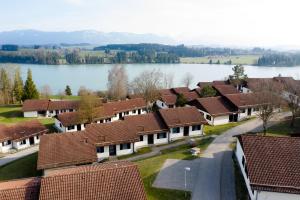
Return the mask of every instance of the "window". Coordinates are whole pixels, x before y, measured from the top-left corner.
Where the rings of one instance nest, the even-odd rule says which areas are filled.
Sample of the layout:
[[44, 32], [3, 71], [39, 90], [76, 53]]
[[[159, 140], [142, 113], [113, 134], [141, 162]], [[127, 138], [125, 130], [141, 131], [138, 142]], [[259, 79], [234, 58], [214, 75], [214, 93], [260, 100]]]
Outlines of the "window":
[[36, 137], [37, 141], [39, 138], [38, 134]]
[[9, 141], [2, 142], [2, 146], [6, 146], [11, 144], [11, 140], [7, 140]]
[[180, 133], [180, 127], [174, 127], [176, 128], [172, 128], [172, 133]]
[[69, 112], [73, 112], [73, 109], [70, 109]]
[[124, 115], [129, 115], [129, 111], [128, 111], [124, 113], [126, 114]]
[[245, 166], [245, 157], [243, 155], [242, 160], [242, 164], [244, 168]]
[[157, 134], [157, 139], [161, 139], [166, 138], [166, 133], [164, 132], [165, 133], [161, 133]]
[[59, 124], [59, 125], [62, 129], [62, 124], [60, 123]]
[[26, 144], [26, 140], [22, 140], [20, 143], [20, 145], [22, 145]]
[[75, 127], [73, 124], [72, 126], [68, 126], [67, 130], [68, 129], [69, 130], [73, 130]]
[[102, 146], [100, 147], [96, 147], [97, 153], [104, 153], [104, 147]]
[[136, 110], [133, 110], [132, 113], [135, 114], [136, 112]]
[[103, 120], [100, 120], [100, 123], [103, 123]]
[[211, 121], [211, 116], [210, 115], [206, 115], [206, 119], [210, 121]]
[[120, 144], [120, 150], [124, 150], [129, 149], [131, 148], [131, 144], [130, 143], [126, 143], [124, 144]]
[[245, 113], [246, 111], [247, 110], [243, 109], [242, 108], [241, 113]]
[[140, 135], [140, 141], [143, 141], [144, 139], [143, 135]]
[[201, 130], [201, 125], [196, 125], [192, 126], [192, 131], [197, 131]]

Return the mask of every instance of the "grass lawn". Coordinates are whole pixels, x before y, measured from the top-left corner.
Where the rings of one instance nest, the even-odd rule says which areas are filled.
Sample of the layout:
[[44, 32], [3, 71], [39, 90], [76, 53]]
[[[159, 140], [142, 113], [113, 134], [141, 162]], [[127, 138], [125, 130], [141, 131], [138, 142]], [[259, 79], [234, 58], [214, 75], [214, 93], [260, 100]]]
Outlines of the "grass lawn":
[[66, 96], [68, 95], [63, 96], [63, 98], [59, 95], [52, 95], [51, 94], [50, 99], [61, 99], [61, 98], [65, 100], [80, 100], [80, 96], [70, 95], [72, 96]]
[[40, 176], [42, 175], [41, 171], [37, 171], [36, 169], [37, 165], [37, 160], [38, 154], [36, 153], [33, 154], [10, 163], [1, 167], [0, 168], [0, 181], [5, 180], [23, 178], [36, 176]]
[[184, 57], [180, 58], [180, 62], [182, 63], [193, 64], [209, 64], [209, 62], [211, 59], [213, 64], [214, 64], [218, 62], [219, 59], [220, 63], [220, 64], [224, 64], [230, 60], [232, 61], [232, 64], [240, 64], [253, 65], [257, 64], [257, 63], [259, 56], [260, 55], [237, 55], [235, 56], [215, 56], [197, 57]]
[[151, 147], [143, 147], [145, 148], [138, 149], [137, 152], [134, 153], [129, 155], [119, 156], [118, 155], [118, 160], [126, 159], [132, 157], [139, 155], [146, 154], [146, 153], [150, 153], [152, 151]]
[[277, 135], [279, 136], [284, 135], [288, 135], [292, 133], [300, 133], [300, 118], [297, 118], [295, 122], [295, 127], [293, 128], [290, 127], [290, 120], [280, 122], [280, 123], [273, 126], [269, 128], [268, 127], [267, 133], [268, 131], [268, 135]]
[[214, 125], [216, 126], [206, 125], [204, 127], [204, 133], [207, 135], [219, 135], [228, 130], [232, 128], [242, 124], [254, 118], [252, 118], [238, 122], [234, 122], [222, 125]]
[[[146, 191], [148, 200], [170, 200], [168, 199], [177, 200], [186, 200], [190, 199], [190, 194], [188, 191], [186, 198], [184, 191], [173, 190], [153, 188], [152, 185], [155, 179], [166, 159], [193, 159], [197, 157], [191, 155], [187, 150], [191, 148], [187, 145], [181, 145], [181, 146], [167, 150], [164, 150], [161, 155], [149, 158], [135, 162], [138, 164], [144, 184]], [[213, 138], [208, 138], [197, 141], [198, 145], [202, 150], [206, 149], [209, 144], [213, 141]]]
[[[23, 108], [19, 105], [10, 105], [8, 106], [0, 106], [0, 124], [12, 124], [20, 122], [29, 121], [37, 118], [24, 118], [21, 109]], [[54, 119], [50, 118], [45, 118], [43, 119], [38, 119], [41, 123], [45, 125], [50, 131], [55, 131], [54, 127], [53, 129]]]

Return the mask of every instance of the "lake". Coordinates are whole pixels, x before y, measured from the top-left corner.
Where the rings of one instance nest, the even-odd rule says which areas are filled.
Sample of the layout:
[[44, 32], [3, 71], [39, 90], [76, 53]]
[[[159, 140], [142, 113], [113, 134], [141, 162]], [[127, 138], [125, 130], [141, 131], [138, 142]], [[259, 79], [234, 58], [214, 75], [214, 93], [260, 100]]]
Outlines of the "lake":
[[[70, 85], [74, 94], [76, 94], [80, 86], [84, 86], [87, 88], [94, 90], [106, 90], [108, 70], [114, 65], [105, 64], [93, 65], [43, 65], [19, 64], [24, 81], [26, 78], [26, 73], [28, 68], [32, 69], [33, 78], [39, 89], [44, 85], [49, 85], [53, 93], [64, 91], [65, 85]], [[131, 80], [140, 73], [145, 70], [159, 69], [162, 72], [174, 75], [174, 86], [181, 86], [182, 78], [188, 71], [194, 76], [192, 88], [196, 86], [197, 82], [202, 81], [222, 80], [229, 75], [232, 74], [232, 65], [220, 65], [198, 64], [124, 64], [128, 74], [129, 80]], [[298, 79], [300, 78], [300, 66], [296, 67], [269, 67], [245, 66], [245, 73], [250, 77], [272, 77], [280, 74], [283, 76], [292, 76]]]

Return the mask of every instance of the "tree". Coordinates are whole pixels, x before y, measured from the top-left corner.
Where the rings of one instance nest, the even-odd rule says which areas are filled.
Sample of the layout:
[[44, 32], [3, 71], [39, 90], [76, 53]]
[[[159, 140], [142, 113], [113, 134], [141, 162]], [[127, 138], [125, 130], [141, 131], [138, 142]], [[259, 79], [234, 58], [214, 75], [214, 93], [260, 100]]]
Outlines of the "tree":
[[247, 79], [247, 75], [246, 75], [244, 70], [244, 66], [240, 65], [235, 65], [232, 69], [233, 71], [233, 75], [230, 75], [229, 78], [230, 82], [234, 84], [236, 86], [240, 87], [243, 82]]
[[142, 95], [146, 101], [148, 105], [148, 106], [152, 106], [153, 102], [157, 100], [160, 97], [159, 90], [162, 89], [162, 78], [163, 76], [161, 72], [156, 70], [151, 70], [153, 71], [144, 71], [131, 82], [130, 87], [133, 94]]
[[108, 75], [108, 82], [107, 86], [108, 90], [108, 97], [111, 99], [117, 100], [124, 99], [126, 98], [128, 90], [128, 78], [127, 73], [124, 67], [125, 66], [115, 65], [109, 70]]
[[287, 101], [288, 107], [292, 114], [292, 116], [290, 125], [293, 129], [294, 128], [296, 116], [297, 118], [300, 114], [300, 84], [299, 84], [294, 81], [287, 81], [285, 84], [285, 93], [282, 95], [285, 95]]
[[6, 70], [3, 68], [1, 68], [0, 77], [0, 87], [1, 93], [3, 97], [3, 103], [5, 104], [9, 104], [11, 102], [12, 98], [12, 90], [10, 80]]
[[101, 114], [102, 112], [103, 114], [103, 109], [102, 104], [100, 100], [96, 95], [92, 94], [86, 94], [82, 96], [81, 97], [78, 113], [81, 121], [87, 121], [85, 122], [90, 123], [94, 122], [95, 118]]
[[172, 88], [173, 86], [174, 74], [170, 73], [172, 74], [168, 73], [165, 73], [163, 77], [163, 88]]
[[65, 89], [65, 95], [70, 96], [72, 95], [72, 93], [71, 89], [69, 85], [67, 85]]
[[22, 101], [23, 91], [23, 81], [20, 74], [20, 70], [18, 67], [15, 72], [14, 81], [14, 89], [13, 87], [14, 96], [17, 101], [17, 102], [21, 102]]
[[254, 91], [254, 93], [252, 101], [257, 103], [255, 104], [259, 105], [257, 107], [259, 111], [257, 113], [258, 118], [262, 120], [263, 124], [263, 131], [264, 135], [266, 135], [269, 121], [273, 118], [276, 113], [276, 112], [280, 107], [282, 102], [282, 98], [281, 95], [282, 89], [278, 84], [274, 84], [274, 82], [261, 80], [257, 82]]
[[177, 96], [176, 103], [177, 108], [178, 107], [182, 107], [186, 105], [187, 101], [187, 100], [183, 94], [178, 94]]
[[203, 97], [211, 97], [216, 96], [217, 92], [212, 86], [208, 85], [204, 86], [201, 90], [200, 96]]
[[78, 96], [82, 96], [87, 95], [92, 93], [92, 91], [88, 89], [84, 86], [80, 86], [80, 87], [78, 91]]
[[182, 84], [183, 82], [184, 86], [189, 87], [191, 84], [193, 79], [193, 75], [192, 74], [188, 72], [188, 73], [185, 74], [182, 79]]
[[52, 93], [51, 89], [49, 85], [45, 85], [41, 88], [41, 92], [40, 93], [43, 98], [48, 99], [49, 99]]
[[38, 99], [39, 97], [39, 93], [32, 78], [32, 73], [30, 69], [28, 69], [27, 75], [27, 79], [25, 83], [23, 93], [23, 97], [22, 99], [23, 101], [27, 99]]

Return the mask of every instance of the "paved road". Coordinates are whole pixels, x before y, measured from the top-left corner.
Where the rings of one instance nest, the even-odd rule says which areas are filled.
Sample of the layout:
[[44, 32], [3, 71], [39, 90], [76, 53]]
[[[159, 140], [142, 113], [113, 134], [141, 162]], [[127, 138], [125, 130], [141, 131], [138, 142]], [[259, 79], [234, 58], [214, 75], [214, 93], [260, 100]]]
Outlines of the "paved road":
[[[198, 177], [192, 193], [192, 200], [235, 200], [234, 171], [231, 159], [232, 152], [229, 145], [234, 140], [233, 136], [236, 135], [253, 131], [258, 131], [262, 130], [262, 124], [260, 120], [255, 119], [233, 128], [225, 132], [221, 135], [216, 138], [209, 146], [203, 154], [203, 158], [197, 159], [196, 161], [199, 165]], [[284, 113], [277, 116], [269, 125], [272, 125], [276, 123], [281, 119], [289, 115], [288, 113]]]
[[0, 159], [0, 166], [2, 166], [16, 160], [29, 155], [34, 153], [38, 151], [39, 150], [39, 146], [37, 145], [32, 147], [31, 147], [27, 149], [23, 150], [20, 151], [15, 153], [9, 154], [8, 155], [1, 158]]

